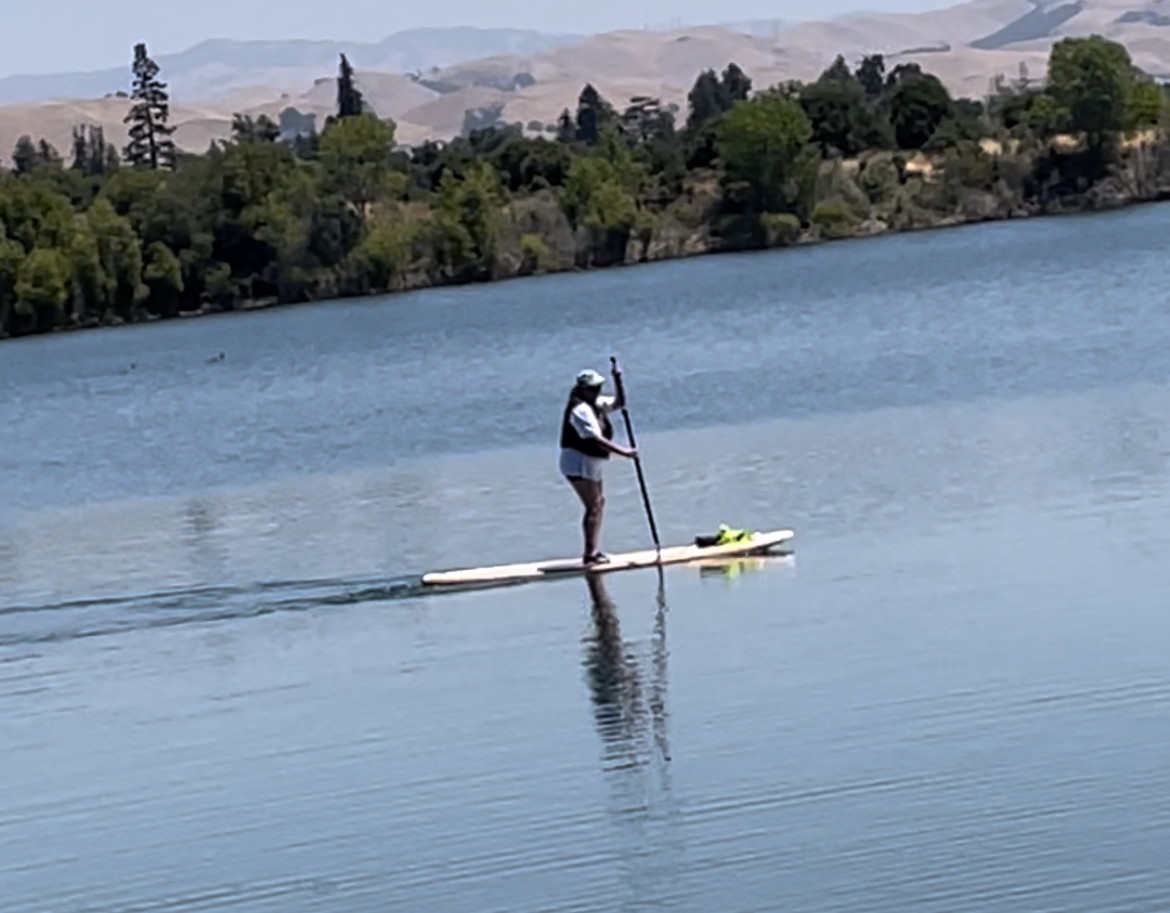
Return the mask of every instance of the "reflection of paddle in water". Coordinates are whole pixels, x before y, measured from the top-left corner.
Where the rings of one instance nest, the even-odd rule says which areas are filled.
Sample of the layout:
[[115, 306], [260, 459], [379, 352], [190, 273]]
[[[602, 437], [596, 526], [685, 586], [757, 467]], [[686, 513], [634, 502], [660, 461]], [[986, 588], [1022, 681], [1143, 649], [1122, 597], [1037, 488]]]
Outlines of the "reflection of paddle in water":
[[592, 631], [584, 640], [584, 663], [598, 732], [603, 744], [602, 761], [611, 796], [610, 811], [622, 845], [618, 857], [631, 893], [630, 906], [659, 905], [677, 879], [679, 823], [670, 785], [670, 753], [667, 729], [667, 695], [666, 600], [661, 576], [654, 627], [649, 642], [649, 657], [640, 656], [637, 645], [622, 639], [616, 606], [608, 594], [604, 574], [587, 575], [591, 609]]
[[649, 688], [650, 699], [649, 703], [656, 747], [660, 758], [667, 763], [671, 760], [666, 727], [666, 718], [667, 666], [668, 654], [666, 642], [666, 615], [667, 609], [664, 574], [661, 565], [658, 569], [659, 584], [656, 601], [657, 605], [651, 652], [653, 673]]

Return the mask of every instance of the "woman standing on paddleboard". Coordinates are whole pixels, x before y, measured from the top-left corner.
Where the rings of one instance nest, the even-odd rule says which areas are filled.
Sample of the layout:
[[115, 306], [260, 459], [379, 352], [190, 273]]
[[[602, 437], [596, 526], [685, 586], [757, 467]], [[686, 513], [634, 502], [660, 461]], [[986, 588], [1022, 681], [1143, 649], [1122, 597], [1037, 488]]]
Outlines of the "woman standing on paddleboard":
[[560, 443], [561, 447], [560, 470], [575, 490], [585, 509], [583, 524], [584, 540], [583, 563], [590, 566], [606, 562], [608, 558], [598, 549], [605, 505], [602, 476], [602, 468], [612, 453], [632, 459], [637, 456], [637, 451], [613, 442], [614, 430], [608, 414], [625, 407], [623, 389], [619, 383], [617, 397], [602, 396], [601, 391], [606, 379], [596, 371], [586, 370], [578, 375], [563, 416]]

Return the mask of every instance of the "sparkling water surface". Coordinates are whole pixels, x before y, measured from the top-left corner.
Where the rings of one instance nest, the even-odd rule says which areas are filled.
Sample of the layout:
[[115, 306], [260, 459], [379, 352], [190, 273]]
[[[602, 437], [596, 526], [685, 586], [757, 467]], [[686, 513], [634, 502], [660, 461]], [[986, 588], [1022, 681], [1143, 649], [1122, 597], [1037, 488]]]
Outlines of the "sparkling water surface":
[[[862, 911], [1163, 911], [1170, 907], [1170, 612], [1167, 419], [1170, 414], [1170, 207], [1154, 206], [1114, 214], [1024, 222], [14, 341], [0, 343], [0, 889], [4, 913], [171, 911]], [[621, 356], [660, 529], [672, 545], [721, 524], [798, 531], [795, 557], [472, 592], [423, 596], [417, 578], [429, 569], [575, 555], [579, 507], [556, 471], [556, 427], [572, 375]], [[631, 466], [608, 467], [607, 549], [642, 548], [649, 539]]]

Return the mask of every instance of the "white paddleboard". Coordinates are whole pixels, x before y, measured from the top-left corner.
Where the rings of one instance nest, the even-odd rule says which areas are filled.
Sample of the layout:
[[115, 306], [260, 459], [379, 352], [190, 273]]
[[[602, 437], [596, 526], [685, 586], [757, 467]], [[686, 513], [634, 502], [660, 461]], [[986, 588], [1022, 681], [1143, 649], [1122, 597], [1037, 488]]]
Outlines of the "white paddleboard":
[[769, 554], [791, 548], [794, 532], [789, 530], [753, 534], [751, 539], [727, 545], [704, 547], [693, 545], [662, 549], [661, 556], [653, 549], [610, 556], [609, 563], [585, 567], [580, 559], [572, 559], [430, 573], [423, 576], [422, 583], [425, 587], [484, 586], [501, 585], [587, 573], [602, 573], [700, 561], [707, 559]]

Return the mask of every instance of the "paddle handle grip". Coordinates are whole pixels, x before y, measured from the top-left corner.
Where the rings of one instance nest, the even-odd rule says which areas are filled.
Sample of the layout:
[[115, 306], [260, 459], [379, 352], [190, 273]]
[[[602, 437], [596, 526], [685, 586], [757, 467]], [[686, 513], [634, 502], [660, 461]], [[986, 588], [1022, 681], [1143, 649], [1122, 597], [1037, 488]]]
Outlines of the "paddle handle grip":
[[615, 388], [619, 399], [624, 401], [625, 397], [624, 379], [616, 358], [611, 356], [610, 360], [611, 364], [611, 372], [614, 380]]

